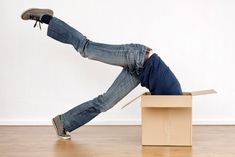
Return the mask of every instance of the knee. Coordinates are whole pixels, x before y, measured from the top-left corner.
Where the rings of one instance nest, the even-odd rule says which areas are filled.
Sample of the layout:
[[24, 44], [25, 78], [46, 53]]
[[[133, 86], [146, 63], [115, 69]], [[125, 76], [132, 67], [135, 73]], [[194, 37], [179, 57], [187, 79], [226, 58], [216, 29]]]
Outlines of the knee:
[[94, 106], [95, 108], [101, 112], [105, 112], [110, 109], [115, 105], [115, 102], [110, 99], [105, 97], [103, 93], [102, 95], [100, 95], [94, 99], [93, 98]]
[[88, 57], [87, 52], [87, 48], [89, 44], [91, 41], [85, 37], [84, 36], [83, 40], [82, 40], [78, 43], [74, 44], [77, 46], [74, 46], [77, 52], [79, 52], [82, 57], [87, 58]]

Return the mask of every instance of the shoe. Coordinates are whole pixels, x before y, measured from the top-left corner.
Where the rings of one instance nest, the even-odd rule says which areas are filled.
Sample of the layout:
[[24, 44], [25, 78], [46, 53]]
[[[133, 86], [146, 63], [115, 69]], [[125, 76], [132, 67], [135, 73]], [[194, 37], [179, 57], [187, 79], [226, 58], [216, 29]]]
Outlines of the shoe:
[[41, 23], [42, 23], [41, 19], [43, 15], [48, 15], [53, 16], [53, 10], [49, 9], [44, 9], [33, 8], [29, 9], [23, 12], [21, 16], [22, 19], [25, 20], [35, 20], [36, 22], [34, 26], [35, 28], [38, 22], [39, 22], [39, 27], [41, 28], [40, 22]]
[[67, 134], [63, 126], [63, 123], [61, 122], [60, 115], [56, 116], [56, 117], [52, 119], [52, 122], [58, 137], [65, 140], [71, 139], [71, 136]]

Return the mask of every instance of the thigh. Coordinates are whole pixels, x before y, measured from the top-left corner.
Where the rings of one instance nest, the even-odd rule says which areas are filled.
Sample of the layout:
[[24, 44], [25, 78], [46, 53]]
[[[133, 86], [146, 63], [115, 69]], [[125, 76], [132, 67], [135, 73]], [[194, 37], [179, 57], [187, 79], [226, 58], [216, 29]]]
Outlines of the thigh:
[[83, 50], [84, 50], [83, 54], [90, 59], [91, 59], [103, 62], [108, 64], [120, 66], [129, 68], [130, 69], [136, 68], [136, 69], [141, 67], [144, 61], [144, 57], [147, 47], [143, 45], [139, 44], [132, 44], [134, 43], [129, 44], [125, 44], [117, 45], [107, 44], [90, 41], [89, 40]]
[[102, 100], [99, 107], [101, 111], [102, 112], [106, 111], [111, 108], [116, 104], [130, 92], [136, 87], [137, 87], [140, 82], [140, 81], [137, 75], [135, 74], [131, 74], [125, 67], [116, 79], [111, 86], [107, 91], [107, 92], [100, 96], [101, 98], [102, 96]]

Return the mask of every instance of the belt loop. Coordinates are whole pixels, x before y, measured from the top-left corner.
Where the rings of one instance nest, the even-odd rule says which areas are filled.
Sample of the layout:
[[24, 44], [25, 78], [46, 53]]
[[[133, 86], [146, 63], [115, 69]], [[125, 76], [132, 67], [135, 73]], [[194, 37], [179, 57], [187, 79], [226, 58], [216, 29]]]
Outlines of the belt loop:
[[149, 54], [152, 49], [148, 47], [147, 48], [147, 49], [145, 53], [144, 61], [144, 65], [145, 64], [149, 57]]

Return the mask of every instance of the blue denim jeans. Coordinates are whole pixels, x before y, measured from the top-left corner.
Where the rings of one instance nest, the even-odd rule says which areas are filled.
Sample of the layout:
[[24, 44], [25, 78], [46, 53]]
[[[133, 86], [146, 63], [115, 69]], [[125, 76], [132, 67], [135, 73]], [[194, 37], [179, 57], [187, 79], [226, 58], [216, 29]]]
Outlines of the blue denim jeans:
[[83, 103], [75, 107], [61, 115], [61, 120], [63, 124], [66, 131], [70, 132], [85, 124], [102, 112], [104, 112], [111, 108], [116, 104], [131, 91], [140, 83], [139, 74], [140, 68], [143, 68], [145, 52], [146, 52], [147, 48], [146, 46], [139, 44], [134, 44], [112, 45], [104, 44], [91, 41], [78, 31], [59, 19], [55, 17], [53, 17], [49, 24], [48, 29], [47, 35], [60, 42], [72, 45], [83, 57], [109, 64], [123, 67], [123, 69], [119, 75], [108, 90], [104, 93], [100, 95], [93, 99]]

